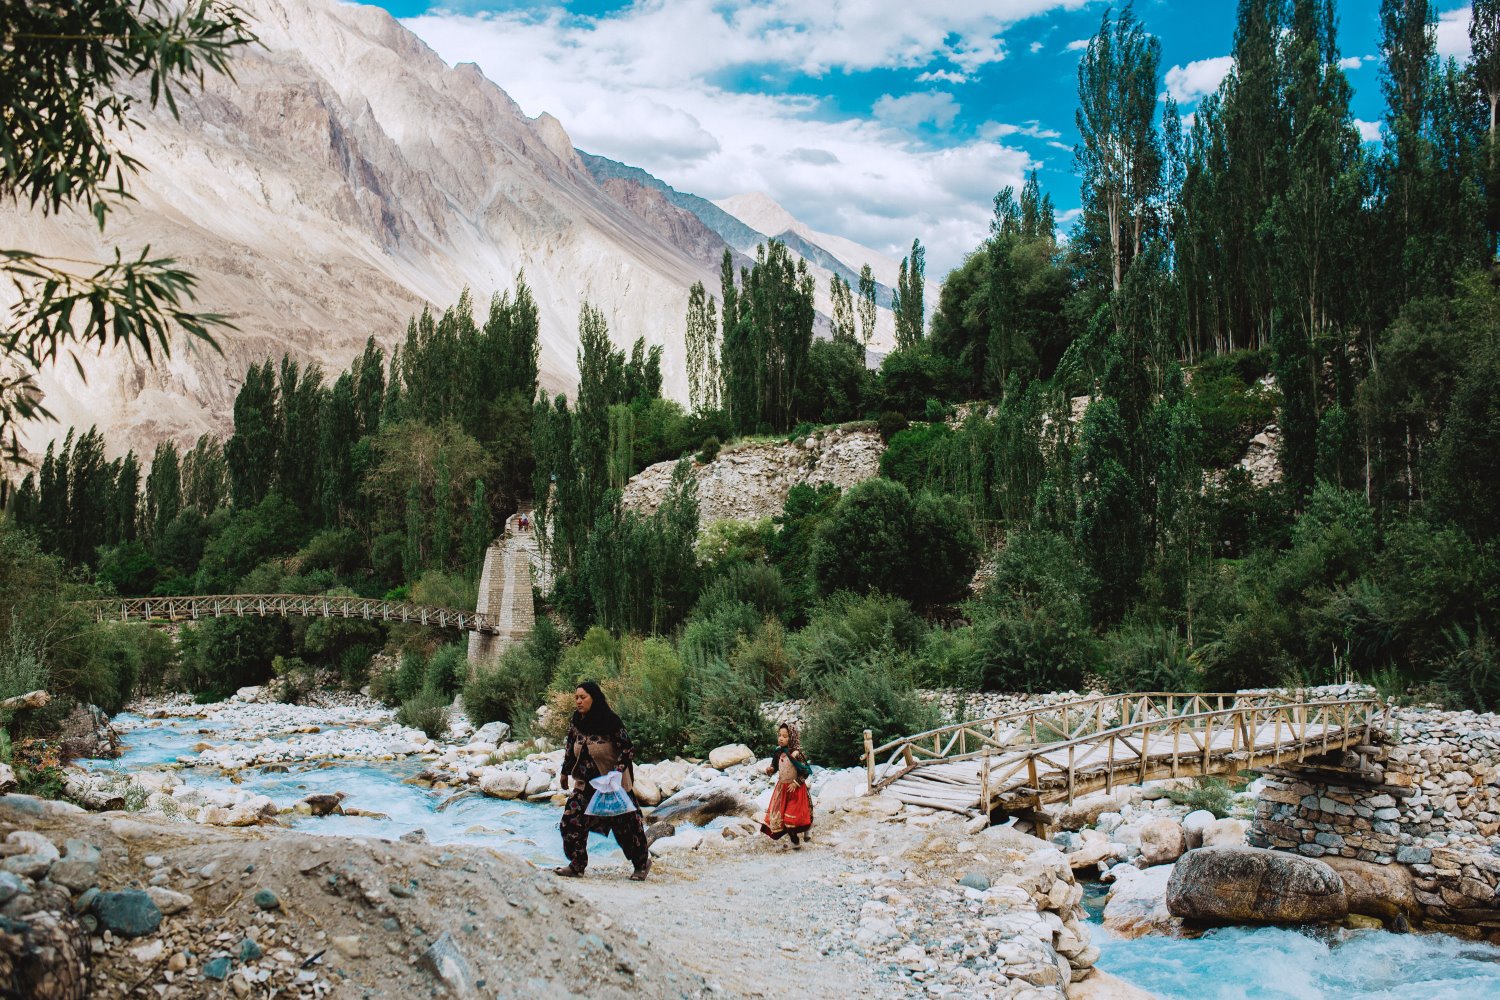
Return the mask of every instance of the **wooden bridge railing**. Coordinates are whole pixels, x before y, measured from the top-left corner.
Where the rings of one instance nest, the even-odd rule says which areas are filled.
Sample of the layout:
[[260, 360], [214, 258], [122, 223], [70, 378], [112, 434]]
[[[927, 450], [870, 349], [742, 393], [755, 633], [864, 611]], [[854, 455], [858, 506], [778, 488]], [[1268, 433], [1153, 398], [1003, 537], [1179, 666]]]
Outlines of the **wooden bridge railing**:
[[869, 789], [873, 793], [917, 769], [930, 765], [1001, 755], [1028, 758], [1089, 744], [1106, 744], [1110, 753], [1121, 734], [1145, 732], [1144, 743], [1150, 745], [1152, 729], [1162, 729], [1178, 747], [1183, 736], [1202, 728], [1211, 734], [1218, 719], [1221, 734], [1227, 720], [1248, 726], [1253, 718], [1279, 725], [1278, 719], [1289, 725], [1298, 711], [1302, 711], [1298, 732], [1306, 732], [1308, 708], [1320, 719], [1325, 710], [1346, 706], [1362, 711], [1369, 709], [1363, 724], [1369, 725], [1380, 706], [1375, 698], [1340, 701], [1301, 700], [1293, 693], [1173, 693], [1155, 692], [1104, 695], [1039, 706], [984, 719], [960, 722], [874, 747], [867, 737], [865, 756]]
[[357, 619], [422, 625], [430, 627], [496, 635], [500, 629], [494, 616], [454, 609], [355, 597], [260, 594], [130, 598], [85, 602], [97, 620], [182, 621], [228, 617], [281, 617], [290, 616]]

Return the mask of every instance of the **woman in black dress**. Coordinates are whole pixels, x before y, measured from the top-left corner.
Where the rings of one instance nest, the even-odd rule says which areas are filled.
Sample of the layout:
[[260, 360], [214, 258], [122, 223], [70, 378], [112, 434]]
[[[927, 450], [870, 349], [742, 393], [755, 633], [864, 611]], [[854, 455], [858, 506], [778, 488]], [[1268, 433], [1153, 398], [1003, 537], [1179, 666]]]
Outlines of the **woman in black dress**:
[[644, 882], [651, 865], [642, 815], [638, 808], [617, 816], [589, 816], [585, 812], [596, 791], [589, 782], [613, 770], [622, 772], [622, 788], [629, 794], [633, 789], [633, 747], [620, 719], [611, 709], [598, 683], [584, 680], [575, 691], [575, 709], [566, 738], [561, 787], [570, 792], [560, 825], [564, 853], [570, 864], [553, 869], [561, 877], [580, 877], [588, 865], [587, 840], [589, 833], [612, 834], [635, 869], [630, 879]]

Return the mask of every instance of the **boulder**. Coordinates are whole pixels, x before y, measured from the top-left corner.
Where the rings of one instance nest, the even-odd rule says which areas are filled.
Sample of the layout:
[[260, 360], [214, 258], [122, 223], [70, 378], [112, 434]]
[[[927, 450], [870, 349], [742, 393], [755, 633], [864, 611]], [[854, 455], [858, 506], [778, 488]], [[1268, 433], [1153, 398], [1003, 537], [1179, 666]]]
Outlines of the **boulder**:
[[12, 767], [8, 764], [0, 763], [0, 794], [8, 792], [19, 786], [18, 779]]
[[481, 791], [486, 795], [501, 799], [516, 799], [524, 794], [528, 784], [526, 772], [509, 769], [491, 768], [483, 772], [479, 785]]
[[145, 890], [150, 898], [165, 915], [172, 915], [186, 910], [192, 907], [193, 899], [190, 895], [160, 886], [151, 886]]
[[657, 785], [663, 798], [668, 798], [682, 789], [692, 768], [686, 761], [674, 760], [651, 765], [651, 778]]
[[1096, 969], [1080, 981], [1072, 983], [1067, 990], [1068, 1000], [1153, 1000], [1154, 995], [1108, 973]]
[[674, 836], [677, 832], [674, 824], [667, 822], [653, 822], [646, 827], [646, 834], [648, 846], [658, 840]]
[[122, 891], [101, 893], [93, 900], [92, 909], [101, 927], [119, 936], [130, 938], [141, 936], [155, 932], [161, 923], [162, 911], [146, 892], [136, 889], [127, 889]]
[[1247, 824], [1243, 820], [1227, 818], [1216, 820], [1203, 828], [1201, 832], [1201, 847], [1233, 847], [1246, 846]]
[[512, 728], [508, 723], [500, 721], [486, 723], [473, 734], [472, 743], [486, 743], [498, 746], [510, 738]]
[[421, 957], [421, 965], [445, 985], [454, 996], [462, 998], [474, 995], [478, 989], [472, 968], [449, 931], [444, 930]]
[[1151, 821], [1140, 829], [1141, 862], [1147, 866], [1152, 866], [1171, 863], [1181, 857], [1185, 849], [1185, 837], [1182, 826], [1174, 819], [1161, 817]]
[[1064, 830], [1079, 830], [1094, 825], [1102, 813], [1119, 813], [1130, 798], [1129, 791], [1122, 790], [1114, 792], [1098, 792], [1080, 796], [1071, 803], [1050, 805], [1048, 809], [1057, 825]]
[[342, 813], [341, 803], [347, 797], [342, 791], [329, 794], [325, 793], [311, 794], [303, 798], [299, 804], [306, 804], [311, 815], [316, 816], [325, 816], [335, 813]]
[[554, 775], [542, 768], [528, 765], [525, 772], [526, 782], [524, 793], [528, 797], [535, 794], [539, 794], [553, 787]]
[[748, 746], [741, 744], [720, 746], [710, 752], [708, 760], [710, 766], [718, 770], [723, 770], [736, 765], [747, 763], [754, 760], [755, 756]]
[[1200, 848], [1186, 853], [1177, 861], [1167, 888], [1167, 908], [1173, 915], [1190, 920], [1216, 922], [1302, 923], [1343, 919], [1349, 909], [1347, 893], [1339, 873], [1322, 861], [1278, 851], [1247, 847], [1229, 848]]
[[60, 852], [51, 840], [39, 833], [29, 830], [17, 830], [10, 833], [6, 839], [6, 843], [20, 849], [19, 853], [24, 853], [36, 855], [49, 861], [54, 861], [61, 857]]
[[659, 856], [696, 850], [703, 842], [703, 835], [696, 830], [686, 829], [667, 837], [663, 837], [650, 844], [650, 853]]
[[633, 782], [633, 794], [638, 804], [646, 806], [656, 806], [661, 802], [662, 798], [661, 790], [652, 778], [643, 776], [638, 769]]
[[1407, 866], [1398, 864], [1385, 865], [1335, 856], [1325, 856], [1321, 861], [1338, 873], [1344, 884], [1350, 913], [1391, 920], [1400, 915], [1418, 912], [1420, 907], [1415, 895], [1415, 887], [1412, 872]]
[[1186, 847], [1190, 849], [1203, 846], [1203, 834], [1206, 828], [1217, 819], [1211, 811], [1200, 809], [1189, 813], [1182, 819], [1182, 827], [1185, 838]]
[[1075, 870], [1097, 866], [1115, 855], [1115, 845], [1111, 843], [1106, 835], [1095, 829], [1086, 829], [1080, 833], [1080, 841], [1076, 849], [1067, 854], [1070, 867]]
[[1026, 854], [1031, 854], [1044, 849], [1052, 849], [1052, 845], [1046, 841], [1016, 830], [1011, 825], [1000, 825], [987, 828], [979, 836], [981, 843], [988, 849], [1005, 849], [1017, 851]]
[[722, 786], [696, 786], [680, 792], [663, 801], [652, 813], [653, 822], [669, 821], [675, 824], [688, 824], [701, 827], [718, 816], [733, 815], [754, 816], [754, 804], [731, 788]]
[[1174, 934], [1181, 924], [1168, 909], [1166, 901], [1167, 888], [1173, 872], [1173, 866], [1158, 866], [1144, 871], [1121, 865], [1112, 870], [1115, 880], [1103, 912], [1103, 923], [1105, 927], [1127, 938], [1134, 938], [1154, 933]]

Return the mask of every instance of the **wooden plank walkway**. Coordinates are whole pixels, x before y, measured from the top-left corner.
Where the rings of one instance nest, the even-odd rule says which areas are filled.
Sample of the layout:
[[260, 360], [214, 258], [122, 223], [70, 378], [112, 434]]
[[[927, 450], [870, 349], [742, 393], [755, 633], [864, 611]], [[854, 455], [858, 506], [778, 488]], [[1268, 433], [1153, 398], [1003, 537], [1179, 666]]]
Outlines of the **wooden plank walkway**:
[[[1371, 742], [1375, 718], [1384, 707], [1375, 699], [1300, 701], [1291, 695], [1149, 695], [1102, 696], [946, 727], [876, 748], [865, 745], [870, 789], [914, 805], [972, 814], [1042, 807], [1098, 790], [1165, 777], [1217, 775], [1294, 763], [1303, 759]], [[877, 769], [876, 756], [891, 751], [887, 765]]]

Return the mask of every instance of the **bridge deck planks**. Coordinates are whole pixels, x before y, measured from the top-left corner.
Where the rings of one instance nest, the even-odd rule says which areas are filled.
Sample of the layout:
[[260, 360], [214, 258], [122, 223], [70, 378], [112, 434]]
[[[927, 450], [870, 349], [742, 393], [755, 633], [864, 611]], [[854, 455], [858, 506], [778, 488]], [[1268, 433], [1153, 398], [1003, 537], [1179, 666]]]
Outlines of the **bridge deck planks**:
[[[893, 781], [883, 792], [908, 804], [959, 812], [978, 812], [982, 793], [981, 770], [983, 757], [922, 765]], [[1221, 774], [1237, 771], [1243, 759], [1252, 755], [1248, 746], [1240, 747], [1228, 729], [1214, 732], [1209, 748], [1210, 762], [1205, 771], [1202, 759], [1204, 748], [1200, 733], [1193, 740], [1185, 730], [1177, 754], [1182, 774]], [[1085, 744], [1074, 748], [1073, 769], [1076, 777], [1088, 776], [1095, 785], [1106, 772], [1112, 772], [1114, 784], [1130, 785], [1142, 770], [1139, 753], [1120, 741], [1115, 744], [1112, 767], [1108, 743]], [[1275, 725], [1267, 723], [1256, 728], [1253, 757], [1271, 755], [1278, 747], [1283, 758], [1295, 758], [1301, 748], [1321, 748], [1326, 729], [1332, 747], [1354, 739], [1356, 733], [1341, 734], [1338, 727], [1307, 724], [1305, 740], [1296, 739], [1283, 724], [1278, 745]], [[1025, 768], [1003, 781], [1001, 775], [1025, 761], [1032, 751], [1020, 750], [989, 757], [991, 804], [1000, 804], [1026, 786], [1029, 776]], [[1037, 752], [1042, 802], [1061, 801], [1067, 797], [1067, 789], [1057, 785], [1058, 778], [1067, 774], [1068, 750]], [[1163, 746], [1148, 740], [1147, 767], [1151, 769], [1170, 764], [1174, 755], [1169, 743]], [[1047, 771], [1044, 764], [1050, 764], [1058, 770]]]

